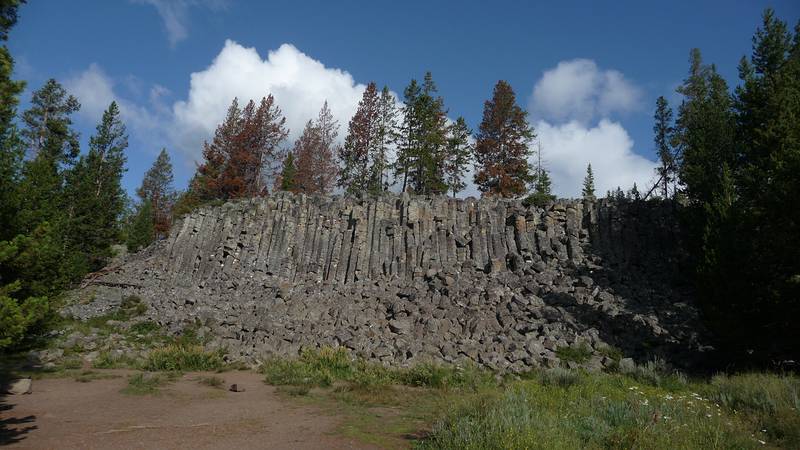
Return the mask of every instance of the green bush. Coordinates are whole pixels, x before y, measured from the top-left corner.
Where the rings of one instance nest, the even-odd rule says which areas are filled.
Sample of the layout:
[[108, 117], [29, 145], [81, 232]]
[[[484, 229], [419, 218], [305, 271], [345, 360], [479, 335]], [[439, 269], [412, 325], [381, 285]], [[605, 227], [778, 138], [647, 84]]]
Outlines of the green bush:
[[207, 351], [201, 346], [186, 346], [177, 344], [173, 344], [162, 348], [153, 350], [149, 353], [146, 361], [144, 365], [144, 369], [150, 371], [199, 371], [220, 370], [224, 368], [225, 364], [222, 353], [218, 351], [214, 352]]
[[581, 345], [560, 347], [556, 350], [556, 354], [561, 361], [568, 362], [584, 363], [590, 359], [592, 355], [592, 350], [587, 345], [583, 344]]

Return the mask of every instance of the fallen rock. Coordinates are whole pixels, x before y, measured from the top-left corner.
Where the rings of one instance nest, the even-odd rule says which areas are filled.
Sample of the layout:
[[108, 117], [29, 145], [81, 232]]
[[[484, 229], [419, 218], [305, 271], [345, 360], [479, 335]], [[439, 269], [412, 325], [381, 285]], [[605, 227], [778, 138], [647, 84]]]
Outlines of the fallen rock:
[[30, 394], [32, 391], [32, 380], [29, 378], [23, 378], [10, 381], [7, 385], [3, 386], [2, 392], [7, 394], [14, 395]]

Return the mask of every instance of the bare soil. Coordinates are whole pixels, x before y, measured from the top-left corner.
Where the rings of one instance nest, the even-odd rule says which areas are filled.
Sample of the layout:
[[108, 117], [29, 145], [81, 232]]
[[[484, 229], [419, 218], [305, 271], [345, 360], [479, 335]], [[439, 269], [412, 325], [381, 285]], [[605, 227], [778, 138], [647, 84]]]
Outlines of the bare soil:
[[[228, 372], [220, 374], [187, 374], [162, 387], [157, 395], [131, 395], [120, 392], [127, 386], [129, 371], [104, 370], [103, 375], [117, 375], [117, 378], [79, 382], [72, 378], [54, 378], [34, 380], [32, 394], [0, 397], [0, 446], [7, 445], [13, 449], [121, 449], [180, 448], [203, 449], [228, 448], [315, 449], [360, 449], [373, 447], [337, 434], [340, 419], [310, 405], [299, 405], [281, 398], [272, 387], [264, 384], [262, 376], [251, 372]], [[198, 382], [199, 377], [212, 375], [226, 380], [222, 387], [211, 387]], [[228, 387], [234, 382], [246, 392], [229, 392]]]

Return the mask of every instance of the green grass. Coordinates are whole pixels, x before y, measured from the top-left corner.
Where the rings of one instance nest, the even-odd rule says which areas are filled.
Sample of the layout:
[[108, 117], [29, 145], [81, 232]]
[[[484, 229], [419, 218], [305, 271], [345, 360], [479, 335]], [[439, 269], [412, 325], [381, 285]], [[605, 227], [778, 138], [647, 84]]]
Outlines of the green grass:
[[267, 383], [281, 386], [278, 390], [295, 401], [320, 406], [343, 419], [339, 432], [349, 437], [385, 448], [405, 448], [411, 444], [424, 449], [654, 448], [800, 448], [800, 380], [797, 376], [760, 374], [719, 376], [709, 379], [688, 379], [658, 360], [635, 367], [624, 373], [591, 373], [563, 368], [535, 370], [517, 377], [496, 378], [492, 373], [470, 366], [462, 367], [422, 364], [410, 368], [392, 369], [353, 358], [344, 349], [305, 350], [298, 359], [276, 359], [266, 362], [262, 369]]
[[152, 350], [148, 355], [143, 367], [147, 371], [208, 371], [223, 370], [226, 366], [224, 361], [222, 352], [217, 351], [213, 352], [206, 351], [202, 346], [196, 345], [190, 345], [172, 344], [165, 347]]
[[556, 351], [556, 355], [561, 361], [568, 362], [584, 363], [590, 359], [592, 355], [592, 350], [587, 345], [583, 344], [583, 345], [559, 347]]
[[797, 403], [798, 377], [740, 375], [715, 377], [711, 382], [699, 381], [680, 385], [664, 384], [663, 379], [645, 378], [636, 379], [622, 374], [589, 374], [576, 372], [577, 379], [569, 383], [548, 384], [545, 377], [514, 382], [460, 407], [453, 408], [435, 424], [429, 436], [417, 446], [423, 448], [450, 449], [627, 448], [762, 448], [766, 446], [781, 448], [798, 448], [800, 444], [800, 417]]
[[384, 386], [391, 384], [397, 384], [416, 387], [451, 388], [482, 385], [495, 383], [492, 374], [473, 365], [459, 366], [447, 366], [430, 363], [422, 363], [409, 368], [390, 369], [383, 366], [352, 357], [344, 348], [324, 347], [320, 349], [304, 349], [298, 359], [274, 359], [266, 361], [261, 370], [268, 384], [316, 387], [327, 387], [338, 381], [365, 387]]
[[128, 379], [128, 385], [120, 392], [130, 395], [157, 395], [159, 392], [161, 387], [169, 382], [170, 378], [164, 374], [140, 373], [142, 372], [132, 375]]
[[92, 363], [92, 367], [96, 369], [105, 369], [128, 368], [138, 368], [142, 365], [141, 361], [125, 355], [114, 356], [110, 351], [102, 351]]

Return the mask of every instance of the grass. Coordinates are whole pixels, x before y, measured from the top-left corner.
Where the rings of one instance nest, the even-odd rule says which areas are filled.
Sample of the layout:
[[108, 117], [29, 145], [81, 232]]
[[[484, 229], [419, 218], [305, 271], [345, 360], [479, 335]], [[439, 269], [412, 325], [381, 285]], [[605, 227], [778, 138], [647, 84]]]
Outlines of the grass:
[[149, 373], [144, 373], [140, 372], [132, 375], [128, 378], [128, 384], [121, 392], [128, 395], [156, 395], [160, 392], [160, 388], [171, 381], [171, 377], [165, 374]]
[[459, 366], [446, 366], [429, 363], [418, 364], [410, 368], [391, 369], [353, 357], [343, 348], [324, 347], [320, 349], [304, 349], [298, 359], [274, 359], [266, 361], [261, 370], [268, 384], [314, 387], [328, 387], [337, 382], [344, 382], [363, 387], [377, 387], [395, 384], [416, 387], [449, 388], [484, 385], [494, 383], [493, 375], [489, 371], [482, 370], [473, 365]]
[[205, 385], [209, 387], [218, 388], [222, 388], [225, 382], [222, 378], [215, 376], [202, 376], [197, 378], [197, 381], [201, 384]]
[[592, 355], [592, 350], [587, 345], [583, 344], [581, 345], [559, 347], [556, 351], [556, 355], [561, 361], [566, 362], [584, 363], [590, 359]]
[[422, 364], [410, 368], [390, 369], [353, 358], [343, 349], [304, 350], [298, 359], [270, 359], [262, 368], [267, 383], [281, 386], [278, 390], [295, 401], [321, 406], [344, 420], [339, 432], [350, 437], [385, 448], [404, 448], [412, 444], [421, 449], [652, 448], [800, 448], [800, 379], [796, 376], [768, 374], [721, 375], [708, 379], [688, 379], [657, 360], [630, 369], [625, 373], [590, 373], [562, 368], [536, 370], [518, 377], [498, 378], [478, 368]]
[[226, 366], [223, 357], [223, 353], [219, 351], [213, 352], [206, 351], [201, 345], [192, 345], [172, 344], [165, 347], [152, 350], [148, 355], [143, 367], [147, 371], [177, 371], [181, 372], [190, 371], [210, 371], [223, 370]]
[[108, 351], [102, 351], [92, 363], [92, 367], [96, 369], [106, 369], [129, 368], [139, 368], [141, 365], [141, 361], [126, 355], [114, 355]]

